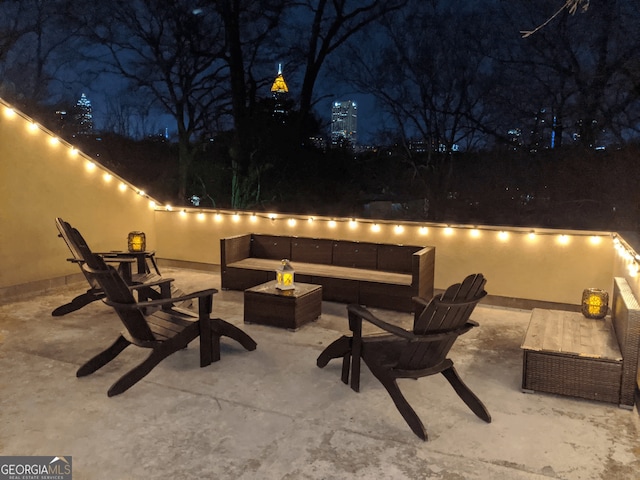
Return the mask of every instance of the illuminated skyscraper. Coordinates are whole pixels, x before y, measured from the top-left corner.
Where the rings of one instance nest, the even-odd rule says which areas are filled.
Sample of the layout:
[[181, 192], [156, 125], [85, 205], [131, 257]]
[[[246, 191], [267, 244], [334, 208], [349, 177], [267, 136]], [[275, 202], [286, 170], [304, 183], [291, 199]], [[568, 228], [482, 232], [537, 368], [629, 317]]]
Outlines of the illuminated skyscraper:
[[79, 135], [87, 135], [93, 133], [93, 128], [92, 107], [90, 101], [83, 92], [75, 107], [75, 112], [76, 134]]
[[345, 101], [337, 101], [333, 103], [331, 125], [331, 140], [333, 145], [338, 145], [345, 143], [355, 147], [357, 140], [357, 106], [354, 101], [349, 100]]
[[284, 117], [288, 114], [285, 104], [285, 100], [288, 94], [288, 87], [284, 79], [282, 72], [282, 67], [279, 63], [278, 74], [273, 83], [271, 88], [272, 96], [275, 102], [274, 109], [273, 113], [274, 117]]

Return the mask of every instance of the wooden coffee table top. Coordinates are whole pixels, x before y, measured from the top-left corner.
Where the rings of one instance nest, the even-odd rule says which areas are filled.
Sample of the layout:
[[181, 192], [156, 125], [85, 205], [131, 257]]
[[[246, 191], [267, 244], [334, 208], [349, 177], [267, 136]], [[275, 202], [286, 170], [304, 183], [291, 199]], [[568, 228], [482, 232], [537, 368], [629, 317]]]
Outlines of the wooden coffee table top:
[[305, 295], [309, 293], [322, 288], [320, 285], [295, 282], [295, 289], [289, 290], [280, 290], [276, 288], [277, 281], [273, 280], [268, 282], [267, 282], [245, 290], [247, 292], [258, 294], [274, 295], [297, 298]]

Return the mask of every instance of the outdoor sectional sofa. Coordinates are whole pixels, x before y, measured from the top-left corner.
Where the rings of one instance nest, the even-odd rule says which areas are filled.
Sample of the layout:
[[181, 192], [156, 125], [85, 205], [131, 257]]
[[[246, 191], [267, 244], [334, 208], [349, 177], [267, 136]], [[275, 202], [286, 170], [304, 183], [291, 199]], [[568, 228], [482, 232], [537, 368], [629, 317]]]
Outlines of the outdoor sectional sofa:
[[434, 284], [435, 247], [414, 246], [260, 234], [252, 233], [221, 239], [221, 280], [223, 289], [244, 290], [265, 282], [275, 279], [275, 271], [281, 264], [282, 259], [289, 259], [295, 271], [295, 282], [318, 284], [323, 287], [323, 300], [360, 304], [368, 306], [409, 312], [414, 309], [413, 296], [429, 299], [433, 296]]

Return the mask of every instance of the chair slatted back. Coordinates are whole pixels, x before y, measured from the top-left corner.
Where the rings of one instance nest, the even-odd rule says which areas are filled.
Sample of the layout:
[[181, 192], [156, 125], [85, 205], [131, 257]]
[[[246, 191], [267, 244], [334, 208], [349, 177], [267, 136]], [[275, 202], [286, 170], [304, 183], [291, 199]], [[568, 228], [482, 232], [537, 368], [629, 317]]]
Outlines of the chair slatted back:
[[138, 303], [124, 280], [112, 266], [108, 266], [100, 256], [92, 253], [81, 235], [76, 229], [72, 227], [70, 237], [81, 255], [85, 263], [83, 269], [91, 280], [98, 283], [111, 303], [125, 306], [113, 306], [117, 313], [132, 338], [142, 341], [154, 341], [155, 338], [142, 312], [134, 306]]
[[[413, 332], [417, 335], [424, 335], [426, 340], [430, 334], [444, 333], [462, 328], [467, 322], [476, 305], [486, 294], [484, 287], [486, 280], [482, 274], [474, 274], [466, 277], [462, 283], [451, 285], [444, 293], [433, 298], [415, 321]], [[436, 341], [411, 342], [401, 355], [398, 364], [398, 368], [410, 370], [427, 368], [436, 365], [444, 360], [458, 336], [452, 335], [444, 339]]]
[[[100, 289], [101, 287], [94, 278], [87, 274], [87, 272], [82, 268], [82, 264], [85, 260], [81, 251], [75, 240], [74, 229], [69, 223], [60, 218], [56, 218], [56, 225], [59, 232], [59, 236], [64, 240], [72, 255], [74, 260], [78, 263], [90, 286], [94, 289]], [[78, 236], [82, 237], [76, 230]], [[83, 239], [84, 244], [86, 244]]]

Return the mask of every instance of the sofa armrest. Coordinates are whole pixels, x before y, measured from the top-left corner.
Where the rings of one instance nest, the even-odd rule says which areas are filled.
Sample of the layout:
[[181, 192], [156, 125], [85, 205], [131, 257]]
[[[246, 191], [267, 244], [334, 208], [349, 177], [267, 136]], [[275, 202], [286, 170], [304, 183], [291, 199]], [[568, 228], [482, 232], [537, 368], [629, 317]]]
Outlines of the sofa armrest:
[[632, 408], [635, 401], [635, 392], [638, 382], [638, 368], [640, 352], [640, 305], [626, 279], [622, 277], [614, 277], [614, 286], [612, 306], [612, 323], [623, 359], [623, 368], [621, 381], [620, 404]]
[[251, 234], [245, 234], [232, 237], [229, 237], [220, 239], [221, 270], [224, 270], [228, 264], [250, 257], [251, 249]]
[[431, 299], [434, 294], [435, 257], [435, 247], [431, 246], [427, 246], [413, 254], [412, 263], [412, 283], [416, 296], [426, 299]]

